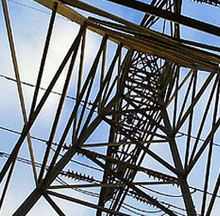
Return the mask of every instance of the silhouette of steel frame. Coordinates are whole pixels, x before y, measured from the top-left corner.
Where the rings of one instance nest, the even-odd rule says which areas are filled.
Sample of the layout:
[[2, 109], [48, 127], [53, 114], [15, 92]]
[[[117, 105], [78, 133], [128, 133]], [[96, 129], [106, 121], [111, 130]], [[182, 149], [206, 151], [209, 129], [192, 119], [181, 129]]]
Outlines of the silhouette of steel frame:
[[[203, 200], [201, 208], [201, 215], [210, 215], [216, 198], [220, 181], [220, 176], [217, 180], [207, 208], [206, 203], [214, 136], [219, 127], [220, 120], [217, 116], [219, 104], [219, 56], [200, 49], [205, 48], [211, 50], [220, 51], [215, 47], [191, 41], [181, 40], [179, 24], [220, 37], [220, 28], [181, 15], [181, 1], [174, 1], [168, 12], [163, 9], [171, 1], [152, 1], [151, 5], [129, 0], [125, 1], [116, 0], [112, 2], [147, 13], [140, 26], [79, 1], [69, 0], [62, 1], [42, 0], [35, 1], [53, 10], [34, 95], [29, 118], [25, 123], [22, 133], [4, 166], [0, 174], [0, 182], [8, 175], [1, 201], [2, 205], [9, 184], [18, 152], [51, 92], [64, 68], [70, 60], [69, 67], [59, 104], [47, 145], [41, 169], [36, 181], [36, 188], [13, 215], [26, 215], [39, 199], [43, 195], [59, 215], [65, 215], [56, 203], [52, 200], [51, 195], [97, 209], [97, 216], [105, 212], [109, 215], [128, 215], [119, 211], [129, 191], [169, 215], [177, 215], [174, 211], [154, 198], [138, 187], [134, 180], [137, 173], [141, 171], [164, 180], [164, 184], [174, 183], [180, 186], [187, 215], [197, 215], [187, 178], [205, 150], [209, 147], [209, 153], [206, 171]], [[98, 204], [94, 204], [52, 191], [52, 183], [76, 153], [81, 153], [102, 168], [104, 172]], [[79, 32], [41, 100], [36, 104], [46, 57], [56, 12], [81, 25]], [[47, 171], [48, 158], [64, 103], [77, 54], [81, 51], [78, 87], [76, 103], [62, 135], [52, 160]], [[118, 46], [107, 73], [101, 76], [100, 87], [91, 109], [81, 130], [80, 129], [95, 77], [99, 63], [106, 64], [105, 51], [108, 39], [115, 42]], [[81, 81], [86, 28], [102, 35], [102, 41], [86, 80], [82, 85]], [[109, 142], [102, 145], [108, 147], [106, 156], [99, 154], [86, 149], [84, 143], [102, 121], [104, 121], [111, 126], [109, 138]], [[211, 82], [214, 82], [197, 136], [196, 141], [192, 147], [190, 138], [192, 131], [194, 108]], [[174, 30], [169, 37], [149, 29], [157, 21], [157, 17], [168, 20], [174, 24]], [[189, 124], [185, 156], [183, 161], [180, 155], [176, 137], [180, 129], [187, 119]], [[166, 142], [170, 148], [173, 164], [151, 150], [151, 143], [155, 142], [156, 137], [159, 142]], [[212, 121], [212, 127], [200, 147], [197, 146], [212, 102], [212, 95], [216, 92]], [[142, 163], [146, 155], [150, 156], [171, 172], [172, 175], [142, 167]], [[115, 22], [101, 20], [94, 18], [86, 18], [76, 12], [67, 5], [87, 11], [109, 19]], [[74, 124], [72, 144], [60, 160], [59, 156], [67, 135]], [[178, 113], [178, 93], [187, 81], [190, 80], [180, 111]], [[197, 77], [200, 70], [209, 72], [209, 76], [205, 80], [200, 89], [196, 93]], [[120, 64], [117, 76], [113, 78], [113, 71], [121, 57], [122, 47], [128, 48], [127, 55]], [[183, 81], [179, 84], [180, 67], [189, 68], [189, 72]], [[79, 105], [85, 97], [83, 110], [79, 115]], [[173, 103], [173, 114], [168, 113], [167, 108]], [[192, 96], [190, 104], [187, 108], [188, 93]], [[111, 199], [111, 205], [107, 208], [104, 204]], [[13, 41], [11, 37], [10, 43], [13, 49]], [[34, 169], [34, 159], [32, 158], [33, 171]], [[68, 186], [59, 186], [64, 189]], [[121, 150], [124, 144], [125, 149]], [[162, 65], [158, 62], [162, 60]]]

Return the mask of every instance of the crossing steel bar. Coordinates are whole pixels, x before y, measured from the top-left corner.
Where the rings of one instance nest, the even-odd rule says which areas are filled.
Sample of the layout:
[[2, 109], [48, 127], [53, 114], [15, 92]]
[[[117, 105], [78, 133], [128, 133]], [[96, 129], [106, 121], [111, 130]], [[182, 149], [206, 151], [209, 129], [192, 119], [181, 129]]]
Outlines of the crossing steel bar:
[[45, 64], [46, 63], [46, 59], [49, 47], [51, 37], [54, 24], [57, 10], [58, 5], [57, 2], [54, 2], [54, 6], [53, 8], [51, 17], [47, 34], [45, 44], [41, 61], [40, 68], [38, 74], [37, 82], [36, 83], [36, 87], [34, 93], [33, 99], [30, 111], [29, 118], [31, 118], [31, 116], [34, 111], [36, 104], [39, 91], [42, 78]]
[[[14, 70], [15, 75], [17, 83], [17, 85], [19, 96], [21, 108], [23, 116], [24, 123], [26, 124], [28, 120], [27, 118], [27, 114], [25, 104], [21, 83], [18, 65], [15, 48], [12, 30], [11, 26], [10, 21], [7, 4], [6, 0], [2, 0], [2, 3], [6, 25], [8, 36], [10, 48], [12, 59]], [[32, 167], [35, 180], [35, 181], [37, 185], [37, 174], [35, 165], [34, 160], [35, 162], [31, 138], [30, 137], [30, 133], [27, 133], [27, 138], [30, 155], [32, 163]]]
[[40, 112], [53, 88], [62, 72], [72, 53], [76, 48], [78, 43], [78, 41], [81, 36], [81, 34], [79, 33], [68, 51], [61, 64], [51, 82], [48, 87], [41, 100], [35, 110], [33, 114], [31, 119], [25, 124], [22, 130], [22, 133], [16, 144], [13, 149], [10, 155], [10, 156], [3, 167], [0, 173], [0, 181], [1, 183], [10, 165], [15, 159], [21, 146], [29, 131], [37, 117]]
[[218, 36], [220, 36], [220, 31], [219, 27], [208, 24], [191, 18], [178, 14], [177, 14], [167, 11], [161, 9], [144, 3], [139, 1], [133, 0], [129, 0], [125, 1], [121, 0], [107, 0], [109, 1], [123, 5], [140, 11], [146, 13], [154, 15], [170, 21], [190, 27], [208, 33]]

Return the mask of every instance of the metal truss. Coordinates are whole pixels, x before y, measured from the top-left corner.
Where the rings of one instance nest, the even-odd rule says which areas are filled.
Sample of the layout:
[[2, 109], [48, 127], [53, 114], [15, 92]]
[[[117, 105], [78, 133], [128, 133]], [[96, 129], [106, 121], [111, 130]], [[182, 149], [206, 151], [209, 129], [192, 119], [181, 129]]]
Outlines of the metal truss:
[[[218, 47], [180, 38], [182, 26], [220, 38], [220, 28], [216, 26], [183, 15], [181, 9], [184, 2], [175, 0], [152, 0], [150, 4], [131, 0], [114, 0], [108, 1], [116, 7], [128, 8], [144, 15], [139, 25], [84, 2], [76, 0], [34, 0], [52, 11], [43, 53], [36, 82], [32, 103], [28, 112], [25, 107], [22, 87], [25, 83], [20, 80], [16, 54], [6, 0], [2, 0], [4, 14], [16, 79], [10, 81], [16, 81], [20, 98], [24, 122], [21, 132], [1, 127], [13, 133], [18, 133], [19, 137], [10, 153], [1, 152], [1, 156], [7, 158], [0, 172], [0, 179], [2, 190], [0, 205], [3, 209], [9, 185], [15, 168], [16, 160], [32, 166], [35, 188], [14, 212], [13, 216], [26, 215], [43, 196], [58, 215], [66, 215], [65, 210], [60, 207], [57, 198], [96, 209], [96, 216], [108, 215], [211, 215], [218, 204], [219, 195], [218, 190], [220, 182], [218, 155], [218, 137], [220, 121], [219, 112], [219, 101], [220, 81], [219, 70], [220, 60]], [[67, 18], [79, 26], [78, 32], [56, 72], [41, 98], [39, 94], [47, 58], [57, 14]], [[66, 76], [57, 106], [50, 109], [55, 114], [48, 138], [42, 139], [31, 136], [30, 131], [33, 128], [61, 75]], [[100, 42], [92, 61], [86, 62], [85, 57], [88, 31], [98, 35]], [[69, 110], [65, 126], [59, 127], [62, 117], [67, 111], [65, 104], [68, 99], [68, 92], [75, 92], [71, 98], [74, 102], [73, 110]], [[36, 139], [44, 143], [44, 153], [37, 163], [33, 146]], [[18, 154], [27, 137], [31, 159], [22, 158]], [[91, 137], [101, 133], [106, 137], [104, 142], [92, 142]], [[74, 88], [71, 83], [74, 72], [78, 74]], [[76, 196], [75, 191], [85, 194], [85, 199]], [[162, 23], [160, 31], [153, 29], [158, 23]], [[203, 180], [198, 177], [198, 172], [202, 172]], [[114, 46], [111, 52], [107, 52], [110, 46]], [[94, 201], [86, 200], [90, 195]], [[82, 165], [81, 171], [75, 167]], [[86, 10], [88, 17], [82, 15]], [[91, 66], [85, 70], [86, 64]], [[54, 138], [60, 137], [58, 141]], [[74, 162], [79, 164], [73, 166]]]

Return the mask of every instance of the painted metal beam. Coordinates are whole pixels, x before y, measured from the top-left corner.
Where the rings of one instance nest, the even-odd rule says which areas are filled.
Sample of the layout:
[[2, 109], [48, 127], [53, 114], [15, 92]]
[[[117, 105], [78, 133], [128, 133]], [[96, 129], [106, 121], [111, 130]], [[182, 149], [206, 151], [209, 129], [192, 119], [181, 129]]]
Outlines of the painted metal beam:
[[127, 1], [119, 0], [107, 0], [127, 7], [129, 7], [145, 13], [154, 15], [167, 20], [186, 26], [194, 29], [218, 36], [220, 36], [220, 28], [216, 26], [199, 21], [182, 15], [173, 13], [168, 11], [157, 8], [151, 5], [146, 4], [142, 2], [134, 0], [125, 0]]

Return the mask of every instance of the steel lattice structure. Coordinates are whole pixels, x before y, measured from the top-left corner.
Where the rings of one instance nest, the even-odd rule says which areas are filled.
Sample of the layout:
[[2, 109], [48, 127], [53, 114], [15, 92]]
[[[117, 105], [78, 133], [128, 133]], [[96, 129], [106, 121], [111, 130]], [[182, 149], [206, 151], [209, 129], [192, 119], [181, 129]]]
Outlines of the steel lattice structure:
[[[185, 28], [210, 36], [214, 35], [219, 41], [220, 27], [183, 15], [182, 10], [184, 0], [156, 0], [139, 2], [134, 0], [108, 0], [111, 7], [135, 11], [142, 16], [138, 25], [101, 8], [101, 1], [95, 1], [100, 7], [77, 0], [34, 0], [52, 11], [41, 61], [34, 90], [30, 111], [25, 108], [22, 86], [26, 84], [20, 80], [15, 47], [6, 0], [2, 0], [4, 14], [16, 79], [10, 79], [17, 83], [24, 123], [21, 133], [11, 129], [1, 128], [19, 134], [18, 139], [9, 153], [1, 152], [2, 157], [7, 158], [1, 169], [0, 176], [2, 190], [0, 203], [3, 208], [17, 161], [31, 165], [33, 178], [35, 185], [33, 190], [13, 213], [14, 216], [26, 215], [43, 196], [58, 215], [68, 215], [60, 205], [59, 199], [66, 201], [70, 207], [74, 202], [95, 209], [95, 215], [211, 215], [218, 206], [220, 196], [218, 190], [220, 183], [218, 141], [220, 119], [219, 114], [220, 68], [219, 47], [180, 37]], [[42, 78], [45, 72], [54, 25], [56, 24], [56, 17], [61, 15], [78, 25], [77, 35], [72, 38], [73, 42], [54, 74], [48, 86], [40, 97]], [[57, 106], [51, 107], [51, 111], [54, 115], [48, 137], [44, 139], [30, 135], [30, 131], [36, 124], [53, 91], [54, 87], [61, 76], [65, 76]], [[85, 59], [89, 37], [88, 33], [97, 35], [100, 42], [89, 63]], [[41, 161], [35, 161], [34, 140], [44, 142]], [[30, 159], [19, 156], [19, 152], [24, 142], [29, 143]], [[207, 4], [219, 5], [219, 1], [199, 1], [205, 7], [215, 7]], [[105, 137], [103, 142], [94, 141], [91, 137], [95, 135]], [[72, 100], [71, 108], [65, 108], [69, 98]], [[84, 198], [77, 197], [77, 193], [84, 193]], [[63, 115], [67, 116], [64, 125], [62, 121]], [[41, 119], [42, 123], [48, 119]], [[73, 166], [74, 161], [79, 164]], [[71, 84], [74, 79], [76, 84]]]

